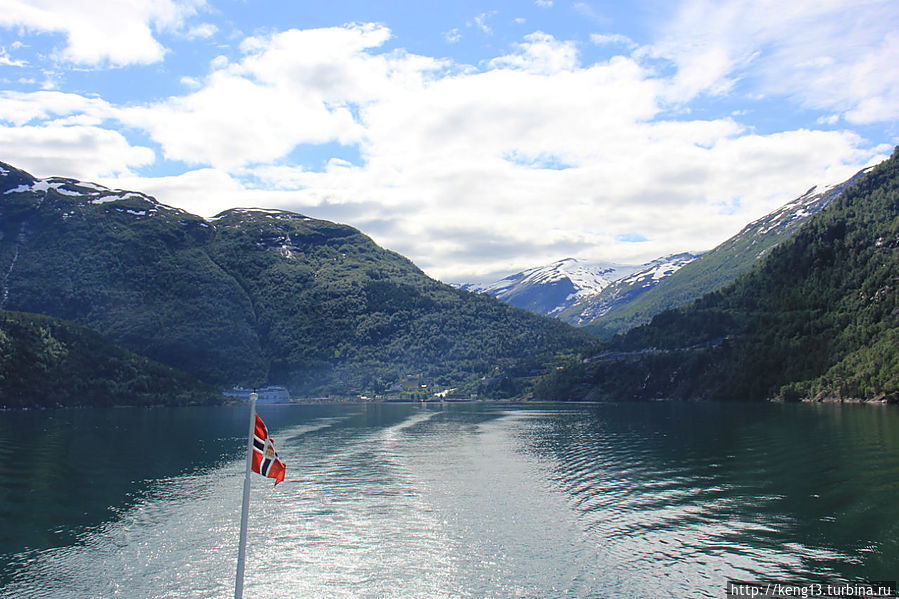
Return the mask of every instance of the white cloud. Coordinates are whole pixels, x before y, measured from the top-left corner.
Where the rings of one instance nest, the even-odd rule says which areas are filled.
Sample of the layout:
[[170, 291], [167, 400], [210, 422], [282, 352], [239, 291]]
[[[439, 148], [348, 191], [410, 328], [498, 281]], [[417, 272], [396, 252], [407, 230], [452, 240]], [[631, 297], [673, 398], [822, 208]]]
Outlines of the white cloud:
[[219, 55], [214, 58], [210, 63], [210, 69], [213, 71], [223, 69], [229, 65], [229, 61], [227, 57], [223, 55]]
[[472, 19], [473, 23], [469, 23], [469, 26], [473, 26], [480, 30], [483, 33], [489, 36], [493, 35], [493, 30], [487, 23], [488, 19], [495, 15], [497, 11], [490, 11], [488, 12], [480, 13]]
[[[251, 169], [266, 186], [296, 191], [279, 196], [280, 206], [326, 218], [344, 218], [374, 235], [381, 244], [410, 256], [430, 273], [452, 281], [559, 259], [560, 254], [577, 254], [622, 261], [641, 260], [684, 249], [708, 249], [748, 222], [820, 182], [834, 182], [850, 176], [871, 154], [858, 149], [863, 140], [849, 133], [801, 131], [771, 136], [755, 136], [734, 120], [657, 121], [664, 86], [634, 61], [621, 57], [589, 67], [576, 67], [576, 60], [561, 61], [565, 68], [528, 68], [527, 58], [541, 65], [540, 54], [523, 51], [480, 72], [459, 72], [432, 79], [418, 78], [397, 86], [372, 86], [381, 92], [360, 111], [366, 162], [362, 167], [335, 162], [321, 173], [288, 166]], [[538, 162], [551, 155], [569, 169], [530, 168], [528, 158]], [[614, 238], [636, 231], [650, 239], [650, 243], [621, 245]], [[522, 44], [552, 43], [553, 39], [538, 33]], [[340, 212], [341, 205], [352, 205], [352, 212]], [[391, 225], [383, 225], [385, 212], [390, 214]]]
[[[768, 135], [756, 134], [738, 111], [726, 118], [675, 118], [665, 111], [676, 90], [685, 101], [696, 94], [728, 89], [747, 73], [733, 66], [761, 64], [752, 52], [745, 59], [729, 45], [698, 44], [691, 53], [681, 47], [658, 45], [651, 52], [677, 58], [680, 69], [670, 76], [656, 73], [644, 61], [648, 51], [584, 66], [575, 43], [540, 32], [529, 34], [508, 54], [474, 67], [383, 48], [392, 32], [377, 24], [291, 31], [244, 39], [241, 57], [213, 59], [205, 79], [184, 79], [191, 91], [142, 106], [112, 106], [102, 99], [62, 93], [5, 94], [0, 100], [0, 117], [18, 137], [0, 148], [12, 163], [35, 169], [37, 175], [68, 174], [154, 194], [161, 200], [207, 216], [236, 205], [278, 207], [358, 226], [382, 245], [407, 255], [431, 274], [453, 282], [549, 262], [568, 255], [634, 263], [670, 252], [710, 248], [749, 222], [817, 184], [844, 180], [879, 153], [854, 132], [797, 130]], [[109, 126], [116, 120], [147, 133], [159, 146], [161, 155], [199, 167], [176, 177], [140, 178], [132, 173], [154, 158], [151, 150], [133, 145]], [[334, 159], [317, 172], [290, 159], [297, 146], [335, 142], [356, 146], [361, 164]], [[628, 42], [606, 33], [591, 40], [596, 44]], [[882, 107], [857, 103], [856, 109], [876, 114]], [[619, 243], [621, 236], [648, 238], [644, 243]], [[85, 152], [69, 137], [82, 134]]]
[[83, 119], [90, 119], [95, 125], [112, 115], [114, 109], [105, 101], [98, 98], [90, 98], [76, 94], [53, 91], [43, 91], [31, 93], [4, 91], [0, 93], [0, 120], [17, 125], [23, 125], [33, 121], [52, 120], [73, 115], [77, 115]]
[[102, 2], [91, 0], [1, 0], [0, 5], [0, 27], [22, 27], [30, 31], [63, 33], [67, 39], [67, 44], [60, 54], [61, 58], [76, 64], [92, 66], [107, 64], [118, 66], [139, 63], [152, 63], [162, 60], [165, 50], [154, 35], [154, 31], [180, 28], [188, 16], [195, 15], [203, 0], [109, 0]]
[[5, 47], [0, 47], [0, 65], [20, 67], [24, 67], [27, 63], [21, 59], [17, 60], [10, 57], [8, 52]]
[[609, 19], [595, 9], [589, 4], [585, 2], [574, 2], [571, 6], [574, 11], [587, 18], [598, 23], [604, 23], [609, 21]]
[[599, 34], [595, 33], [590, 35], [590, 42], [597, 45], [622, 45], [632, 49], [633, 48], [637, 47], [637, 45], [632, 39], [625, 35], [619, 34]]
[[97, 180], [102, 177], [131, 174], [132, 169], [153, 163], [156, 157], [150, 148], [132, 146], [119, 132], [92, 126], [50, 124], [41, 126], [18, 126], [8, 127], [0, 125], [0, 156], [5, 156], [4, 161], [11, 162], [39, 177], [64, 176]]
[[429, 71], [442, 67], [440, 62], [429, 58], [403, 55], [370, 54], [365, 50], [382, 44], [391, 36], [388, 29], [373, 25], [356, 25], [348, 27], [300, 31], [292, 30], [266, 37], [249, 38], [241, 45], [247, 55], [238, 63], [229, 63], [217, 58], [203, 88], [187, 96], [173, 97], [155, 104], [121, 110], [120, 117], [129, 124], [148, 130], [153, 138], [162, 145], [166, 157], [192, 163], [228, 168], [279, 159], [299, 144], [319, 144], [335, 141], [347, 145], [361, 143], [366, 133], [353, 114], [384, 94], [386, 89], [407, 84], [413, 85]]
[[[232, 207], [270, 207], [265, 194], [256, 195], [249, 191], [227, 172], [210, 168], [192, 170], [178, 176], [152, 177], [124, 176], [99, 178], [97, 182], [116, 188], [139, 190], [157, 198], [160, 202], [182, 208], [194, 214], [209, 217]], [[259, 201], [253, 201], [258, 197]]]
[[795, 0], [785, 4], [777, 0], [733, 0], [722, 2], [707, 0], [687, 0], [662, 26], [662, 39], [644, 52], [649, 55], [673, 60], [678, 69], [668, 93], [671, 99], [683, 103], [702, 93], [720, 94], [730, 92], [739, 81], [750, 89], [767, 95], [790, 96], [807, 108], [840, 112], [849, 122], [870, 123], [894, 120], [899, 116], [899, 49], [899, 4], [891, 0]]
[[315, 98], [299, 96], [288, 91], [281, 93], [242, 77], [235, 77], [225, 73], [215, 73], [205, 87], [189, 96], [172, 99], [156, 106], [124, 108], [120, 114], [124, 122], [148, 130], [153, 138], [162, 145], [166, 158], [185, 161], [190, 164], [209, 164], [226, 168], [238, 167], [247, 163], [273, 161], [283, 156], [299, 143], [323, 143], [335, 138], [350, 144], [360, 134], [347, 108], [330, 109]]
[[578, 55], [577, 50], [573, 42], [559, 42], [551, 35], [538, 31], [525, 36], [525, 41], [516, 45], [518, 50], [514, 54], [495, 58], [488, 62], [492, 68], [516, 68], [544, 74], [551, 74], [573, 69], [578, 66]]
[[198, 89], [202, 87], [202, 82], [194, 77], [186, 76], [182, 76], [180, 80], [181, 84], [191, 89]]
[[211, 23], [201, 23], [189, 29], [186, 34], [189, 39], [205, 39], [214, 36], [218, 31], [218, 27]]

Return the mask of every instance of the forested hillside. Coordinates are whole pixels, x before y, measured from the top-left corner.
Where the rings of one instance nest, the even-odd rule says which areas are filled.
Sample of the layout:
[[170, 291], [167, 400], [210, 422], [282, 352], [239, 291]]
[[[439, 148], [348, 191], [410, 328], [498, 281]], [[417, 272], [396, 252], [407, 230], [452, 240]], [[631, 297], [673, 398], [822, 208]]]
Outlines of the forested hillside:
[[181, 372], [132, 353], [116, 345], [89, 329], [54, 318], [33, 314], [0, 311], [0, 408], [77, 406], [82, 405], [181, 405], [224, 401], [223, 397], [212, 388]]
[[698, 398], [724, 399], [825, 398], [899, 399], [899, 149], [890, 159], [872, 170], [828, 208], [810, 220], [792, 239], [776, 247], [762, 263], [731, 285], [706, 296], [687, 307], [658, 314], [650, 323], [612, 340], [565, 369], [548, 376], [538, 385], [538, 397], [566, 399], [599, 398], [603, 399]]
[[453, 386], [464, 383], [477, 389], [478, 381], [520, 371], [522, 361], [534, 367], [555, 354], [583, 348], [591, 337], [573, 327], [435, 282], [400, 255], [384, 250], [354, 228], [277, 210], [235, 209], [208, 220], [168, 206], [147, 195], [61, 178], [40, 179], [0, 163], [0, 308], [54, 315], [84, 325], [135, 352], [183, 370], [219, 387], [272, 383], [288, 385], [294, 394], [381, 390], [409, 375]]

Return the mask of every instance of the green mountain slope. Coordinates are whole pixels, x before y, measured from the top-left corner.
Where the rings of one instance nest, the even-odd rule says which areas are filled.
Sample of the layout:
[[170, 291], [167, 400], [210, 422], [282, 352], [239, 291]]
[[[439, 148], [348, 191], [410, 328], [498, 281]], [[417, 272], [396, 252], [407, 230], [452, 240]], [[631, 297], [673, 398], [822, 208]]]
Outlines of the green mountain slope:
[[296, 393], [341, 392], [382, 387], [411, 374], [450, 384], [475, 380], [513, 367], [518, 361], [585, 346], [590, 336], [572, 327], [446, 286], [427, 277], [405, 258], [381, 248], [356, 229], [287, 212], [251, 209], [230, 210], [208, 221], [165, 205], [148, 196], [60, 178], [39, 180], [0, 162], [0, 274], [0, 308], [50, 314], [88, 326], [133, 351], [179, 368], [215, 385], [281, 383]]
[[225, 271], [231, 274], [251, 300], [269, 377], [295, 389], [365, 387], [381, 388], [408, 373], [451, 383], [513, 366], [519, 358], [562, 351], [586, 342], [589, 337], [565, 325], [505, 305], [500, 302], [461, 291], [428, 278], [406, 258], [382, 249], [356, 229], [287, 212], [237, 209], [228, 211], [215, 218], [216, 236], [207, 247], [208, 254]]
[[1, 163], [0, 168], [17, 175], [8, 183], [9, 175], [0, 180], [0, 272], [7, 271], [1, 287], [0, 308], [51, 315], [85, 325], [137, 353], [185, 370], [211, 382], [223, 381], [232, 367], [259, 376], [264, 372], [251, 304], [239, 284], [212, 261], [203, 248], [214, 237], [214, 229], [200, 218], [158, 203], [152, 198], [137, 193], [112, 190], [64, 179], [36, 180]]
[[[807, 220], [828, 206], [859, 181], [869, 169], [865, 169], [845, 182], [822, 190], [814, 188], [777, 210], [749, 224], [736, 235], [688, 264], [643, 294], [628, 302], [618, 305], [585, 325], [585, 329], [603, 339], [609, 339], [614, 335], [648, 322], [659, 312], [688, 304], [708, 293], [720, 289], [751, 269], [775, 247], [794, 235]], [[589, 311], [589, 306], [577, 306], [562, 317], [570, 323], [572, 316]], [[615, 292], [615, 288], [609, 288], [601, 295], [588, 301], [599, 305], [608, 300], [608, 295]]]
[[88, 329], [59, 319], [34, 314], [0, 311], [0, 408], [77, 406], [82, 405], [180, 405], [223, 401], [223, 397], [210, 387], [183, 373], [130, 352]]
[[729, 287], [707, 295], [690, 306], [658, 314], [650, 323], [612, 340], [581, 361], [541, 381], [538, 391], [540, 397], [641, 399], [668, 398], [762, 399], [777, 396], [788, 398], [813, 397], [899, 399], [899, 194], [899, 149], [891, 158], [872, 170], [828, 208], [810, 220], [792, 239], [774, 248], [764, 261]]

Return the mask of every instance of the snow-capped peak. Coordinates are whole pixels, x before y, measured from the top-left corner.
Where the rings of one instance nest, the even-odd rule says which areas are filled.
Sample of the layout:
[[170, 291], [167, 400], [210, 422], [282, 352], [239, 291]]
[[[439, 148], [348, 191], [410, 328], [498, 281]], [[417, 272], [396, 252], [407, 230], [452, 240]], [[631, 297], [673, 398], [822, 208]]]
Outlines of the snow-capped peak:
[[489, 294], [507, 303], [543, 314], [554, 314], [570, 306], [584, 298], [595, 295], [615, 281], [636, 271], [640, 267], [610, 263], [587, 262], [572, 258], [566, 258], [545, 266], [532, 268], [513, 274], [493, 283], [485, 285], [465, 285], [461, 287], [470, 291]]
[[572, 258], [566, 258], [545, 266], [532, 268], [513, 274], [493, 283], [480, 286], [466, 286], [471, 291], [487, 293], [503, 300], [533, 287], [569, 281], [576, 295], [589, 295], [597, 293], [614, 281], [634, 271], [637, 267], [608, 263], [588, 263]]
[[620, 286], [638, 288], [651, 287], [697, 257], [699, 254], [683, 253], [669, 255], [641, 265], [625, 265], [610, 263], [588, 262], [567, 258], [545, 266], [528, 269], [487, 285], [464, 285], [464, 289], [488, 294], [507, 303], [546, 315], [556, 315], [571, 307], [588, 301], [608, 288]]

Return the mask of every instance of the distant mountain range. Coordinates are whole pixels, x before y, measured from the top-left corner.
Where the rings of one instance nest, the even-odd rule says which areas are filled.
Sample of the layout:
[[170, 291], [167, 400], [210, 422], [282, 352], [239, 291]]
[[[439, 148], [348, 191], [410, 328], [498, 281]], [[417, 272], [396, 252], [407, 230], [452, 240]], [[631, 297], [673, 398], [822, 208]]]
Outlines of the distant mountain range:
[[690, 303], [707, 293], [721, 288], [745, 273], [777, 245], [790, 237], [810, 218], [824, 209], [860, 180], [871, 169], [864, 169], [845, 182], [824, 188], [812, 187], [806, 193], [771, 213], [751, 223], [733, 237], [706, 253], [686, 252], [663, 257], [638, 266], [591, 263], [570, 259], [516, 273], [494, 283], [485, 285], [463, 285], [464, 289], [491, 295], [505, 302], [582, 327], [601, 338], [607, 338], [649, 321], [657, 314], [667, 309]]
[[183, 371], [219, 388], [267, 383], [286, 385], [294, 395], [382, 391], [410, 378], [472, 391], [515, 392], [506, 379], [532, 376], [551, 362], [553, 354], [583, 348], [592, 338], [569, 325], [509, 306], [489, 297], [467, 293], [429, 278], [406, 258], [381, 248], [357, 229], [280, 210], [232, 209], [206, 220], [139, 192], [120, 190], [66, 178], [39, 179], [8, 164], [0, 163], [0, 309], [47, 315], [82, 325], [132, 352]]
[[666, 279], [674, 275], [681, 269], [701, 257], [701, 253], [685, 252], [662, 257], [638, 267], [636, 271], [616, 280], [596, 294], [584, 294], [575, 303], [558, 313], [560, 319], [573, 324], [582, 326], [589, 323], [627, 305], [660, 284]]
[[476, 293], [485, 293], [512, 305], [545, 315], [555, 315], [586, 298], [594, 296], [616, 281], [637, 271], [640, 267], [614, 264], [588, 263], [572, 258], [567, 258], [549, 265], [530, 269], [510, 275], [496, 282], [483, 285], [469, 284], [461, 285], [462, 289]]

